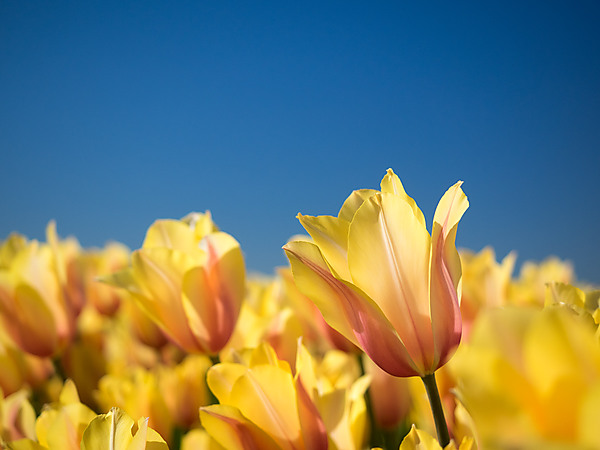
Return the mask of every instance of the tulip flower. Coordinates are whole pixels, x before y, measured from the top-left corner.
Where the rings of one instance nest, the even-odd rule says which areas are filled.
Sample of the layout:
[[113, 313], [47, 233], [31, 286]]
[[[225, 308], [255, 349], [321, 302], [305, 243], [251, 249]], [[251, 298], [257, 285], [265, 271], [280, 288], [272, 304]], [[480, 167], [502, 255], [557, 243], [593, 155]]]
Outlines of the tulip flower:
[[220, 404], [200, 408], [200, 417], [203, 426], [211, 436], [225, 448], [234, 449], [258, 448], [265, 449], [326, 449], [328, 440], [322, 419], [304, 384], [298, 377], [293, 375], [288, 362], [278, 359], [272, 347], [265, 343], [251, 352], [249, 364], [227, 362], [218, 364], [209, 369], [207, 380], [212, 391], [219, 400]]
[[88, 407], [81, 403], [75, 385], [71, 380], [67, 380], [60, 394], [59, 401], [46, 406], [38, 418], [36, 422], [35, 428], [38, 441], [41, 445], [50, 449], [58, 448], [75, 450], [80, 448], [80, 442], [84, 431], [89, 424], [97, 415]]
[[[58, 265], [53, 251], [50, 245], [34, 241], [25, 242], [14, 237], [4, 247], [4, 260], [0, 266], [0, 319], [6, 332], [18, 347], [28, 353], [41, 357], [55, 356], [71, 341], [74, 332], [76, 312], [65, 296], [64, 287], [56, 269]], [[51, 223], [48, 228], [48, 237], [52, 238], [53, 227]]]
[[463, 325], [463, 340], [468, 338], [470, 327], [480, 311], [492, 307], [499, 307], [507, 304], [509, 288], [516, 257], [514, 252], [509, 253], [500, 263], [496, 261], [494, 250], [490, 247], [486, 247], [476, 254], [467, 250], [461, 251], [462, 273], [462, 287], [461, 310]]
[[7, 448], [4, 443], [22, 439], [33, 439], [35, 436], [35, 412], [28, 399], [30, 393], [24, 388], [5, 397], [0, 387], [0, 448]]
[[137, 423], [119, 408], [113, 408], [106, 414], [102, 414], [93, 419], [85, 431], [81, 443], [81, 450], [102, 450], [106, 449], [123, 450], [142, 450], [150, 448], [158, 450], [168, 450], [168, 446], [156, 431], [149, 427], [147, 418], [140, 418]]
[[112, 406], [116, 406], [131, 417], [149, 417], [149, 426], [155, 430], [169, 443], [173, 437], [173, 419], [167, 405], [167, 397], [170, 393], [161, 391], [158, 378], [154, 371], [147, 371], [140, 367], [134, 367], [127, 372], [120, 374], [107, 374], [98, 383], [97, 400], [102, 409], [106, 410]]
[[346, 338], [359, 347], [381, 368], [392, 375], [401, 377], [416, 376], [435, 382], [432, 374], [447, 361], [460, 342], [462, 325], [459, 306], [461, 274], [460, 258], [454, 244], [458, 223], [469, 204], [458, 182], [445, 193], [439, 203], [434, 216], [432, 234], [428, 233], [423, 215], [413, 199], [407, 195], [398, 177], [390, 168], [381, 183], [381, 191], [363, 190], [354, 191], [344, 203], [337, 217], [297, 215], [299, 219], [314, 241], [292, 241], [284, 246], [298, 288], [318, 306], [326, 321]]
[[453, 441], [446, 447], [442, 448], [436, 440], [432, 436], [425, 432], [418, 429], [413, 425], [410, 431], [401, 444], [399, 450], [470, 450], [476, 447], [473, 439], [468, 437], [463, 438], [458, 448]]
[[535, 308], [511, 307], [487, 311], [476, 320], [469, 343], [463, 346], [448, 366], [458, 381], [457, 394], [472, 418], [481, 444], [480, 448], [514, 448], [529, 449], [552, 448], [585, 449], [600, 448], [600, 436], [596, 430], [600, 413], [600, 348], [596, 334], [597, 326], [589, 314], [575, 314], [569, 305], [553, 305], [540, 310]]
[[105, 282], [128, 290], [144, 311], [164, 332], [173, 342], [186, 351], [215, 354], [223, 348], [231, 336], [238, 317], [245, 290], [245, 268], [240, 246], [234, 238], [226, 233], [214, 231], [207, 224], [207, 215], [194, 214], [182, 220], [158, 220], [148, 230], [142, 248], [133, 252], [131, 268], [103, 278]]

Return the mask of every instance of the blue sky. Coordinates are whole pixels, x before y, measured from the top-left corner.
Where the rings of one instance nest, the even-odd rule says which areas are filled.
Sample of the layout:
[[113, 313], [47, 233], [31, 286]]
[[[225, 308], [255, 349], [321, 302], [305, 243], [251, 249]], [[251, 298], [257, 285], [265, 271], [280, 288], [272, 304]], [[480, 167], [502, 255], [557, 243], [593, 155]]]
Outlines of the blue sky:
[[275, 266], [288, 264], [280, 248], [290, 236], [302, 231], [295, 214], [335, 214], [353, 188], [377, 187], [387, 168], [392, 167], [424, 212], [430, 225], [437, 200], [459, 178], [472, 204], [459, 226], [458, 245], [476, 250], [492, 244], [499, 258], [516, 249], [519, 262], [555, 255], [573, 262], [579, 278], [600, 283], [600, 27], [600, 5], [596, 2], [319, 2], [240, 2], [218, 1], [178, 2], [32, 2], [0, 1], [0, 238], [16, 230], [32, 238], [43, 239], [46, 222], [55, 218], [60, 236], [75, 235], [84, 246], [98, 246], [115, 239], [134, 249], [140, 246], [147, 228], [156, 218], [179, 218], [191, 211], [210, 210], [219, 226], [240, 240], [249, 269], [271, 274]]

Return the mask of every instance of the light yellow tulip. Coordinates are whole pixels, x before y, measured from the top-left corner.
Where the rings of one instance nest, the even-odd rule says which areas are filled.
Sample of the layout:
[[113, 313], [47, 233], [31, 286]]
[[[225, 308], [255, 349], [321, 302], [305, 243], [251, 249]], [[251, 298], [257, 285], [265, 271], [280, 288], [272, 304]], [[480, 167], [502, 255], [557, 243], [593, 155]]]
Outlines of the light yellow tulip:
[[186, 351], [216, 354], [223, 348], [231, 336], [238, 317], [245, 292], [245, 267], [240, 247], [236, 240], [226, 233], [213, 231], [209, 225], [209, 219], [199, 213], [180, 220], [158, 220], [148, 230], [142, 248], [132, 253], [132, 265], [129, 269], [103, 278], [105, 282], [128, 290], [142, 308], [173, 342]]
[[454, 442], [454, 440], [443, 449], [434, 437], [423, 431], [418, 429], [413, 425], [410, 431], [401, 444], [399, 450], [469, 450], [474, 449], [474, 442], [472, 438], [463, 438], [458, 448]]
[[137, 424], [128, 415], [118, 408], [112, 408], [107, 414], [103, 414], [93, 419], [85, 431], [81, 443], [81, 450], [143, 450], [149, 448], [156, 450], [168, 450], [168, 446], [157, 432], [148, 426], [148, 419], [143, 417], [138, 420]]
[[596, 335], [597, 326], [589, 315], [575, 315], [569, 307], [550, 306], [541, 311], [535, 308], [508, 308], [486, 312], [476, 321], [470, 341], [458, 353], [449, 366], [458, 381], [458, 395], [473, 420], [483, 448], [494, 449], [516, 447], [524, 449], [551, 448], [568, 448], [573, 449], [598, 448], [600, 441], [594, 427], [589, 423], [600, 418], [600, 404], [597, 400], [600, 390], [600, 349]]
[[458, 183], [451, 187], [440, 200], [435, 214], [432, 235], [427, 232], [423, 215], [412, 198], [407, 195], [398, 177], [390, 169], [381, 183], [381, 192], [366, 190], [355, 191], [346, 201], [337, 216], [297, 216], [315, 242], [293, 241], [283, 247], [291, 263], [297, 287], [318, 306], [327, 322], [349, 340], [364, 350], [374, 362], [387, 372], [396, 376], [425, 376], [431, 374], [448, 360], [461, 340], [461, 320], [459, 307], [461, 270], [460, 259], [454, 244], [458, 222], [468, 206], [468, 202]]
[[24, 351], [37, 356], [44, 357], [56, 355], [71, 340], [75, 327], [76, 312], [66, 297], [62, 282], [58, 275], [55, 254], [50, 245], [40, 243], [34, 240], [11, 247], [10, 256], [5, 256], [4, 268], [0, 268], [0, 318], [8, 335]]
[[28, 399], [30, 394], [27, 390], [23, 389], [13, 393], [5, 397], [0, 388], [0, 448], [3, 442], [5, 443], [24, 438], [32, 440], [35, 436], [35, 412]]
[[39, 444], [51, 449], [79, 450], [81, 439], [86, 428], [97, 415], [89, 408], [80, 402], [75, 384], [71, 380], [67, 380], [61, 392], [58, 402], [46, 406], [36, 421], [35, 428], [37, 437]]
[[167, 442], [171, 442], [172, 436], [174, 419], [171, 415], [166, 403], [165, 394], [160, 389], [159, 381], [156, 372], [144, 369], [140, 367], [135, 367], [119, 374], [107, 374], [99, 382], [97, 394], [97, 400], [102, 409], [106, 410], [113, 406], [120, 408], [123, 412], [132, 417], [148, 417], [150, 427], [158, 432]]
[[288, 363], [278, 359], [274, 350], [267, 344], [263, 344], [249, 355], [248, 364], [226, 362], [213, 366], [208, 373], [208, 385], [221, 404], [200, 408], [200, 416], [203, 426], [214, 439], [226, 448], [257, 448], [312, 449], [327, 448], [327, 434], [320, 416], [315, 405], [299, 379], [293, 375]]

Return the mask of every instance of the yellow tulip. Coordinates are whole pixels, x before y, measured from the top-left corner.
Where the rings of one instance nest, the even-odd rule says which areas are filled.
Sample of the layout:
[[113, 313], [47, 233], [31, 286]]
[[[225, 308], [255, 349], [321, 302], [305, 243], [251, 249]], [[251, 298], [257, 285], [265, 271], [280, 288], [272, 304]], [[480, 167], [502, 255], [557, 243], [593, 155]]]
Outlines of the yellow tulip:
[[161, 391], [158, 378], [156, 372], [147, 370], [140, 367], [135, 367], [121, 374], [110, 374], [103, 376], [98, 385], [97, 400], [103, 411], [114, 406], [120, 408], [125, 413], [133, 417], [149, 417], [149, 425], [161, 435], [165, 441], [170, 442], [172, 438], [174, 419], [171, 415], [165, 398], [168, 394]]
[[[186, 435], [182, 438], [180, 450], [227, 450], [217, 443], [205, 430], [201, 429], [194, 429], [185, 434]], [[235, 447], [228, 447], [230, 450]]]
[[93, 419], [84, 432], [81, 444], [81, 450], [143, 450], [149, 448], [157, 450], [168, 450], [168, 446], [158, 433], [148, 426], [148, 419], [141, 417], [136, 424], [128, 415], [118, 408], [113, 408], [106, 414], [102, 414]]
[[109, 286], [97, 280], [97, 276], [119, 271], [127, 267], [129, 263], [129, 258], [130, 252], [128, 248], [118, 243], [111, 243], [99, 250], [93, 250], [87, 251], [83, 257], [84, 272], [84, 290], [86, 301], [90, 303], [102, 314], [110, 316], [116, 313], [121, 303], [121, 293]]
[[28, 399], [30, 394], [27, 390], [23, 389], [13, 393], [5, 397], [0, 388], [0, 448], [4, 448], [3, 443], [9, 442], [23, 438], [32, 439], [35, 437], [35, 412]]
[[208, 385], [221, 404], [200, 408], [200, 416], [203, 426], [211, 436], [225, 448], [238, 449], [256, 448], [265, 449], [326, 449], [328, 440], [327, 434], [320, 416], [314, 403], [300, 380], [294, 376], [288, 363], [278, 359], [273, 349], [267, 344], [263, 344], [251, 353], [248, 364], [226, 362], [213, 366], [208, 372]]
[[25, 352], [16, 346], [0, 328], [0, 368], [0, 388], [6, 396], [17, 391], [27, 385], [33, 388], [40, 386], [54, 371], [51, 360], [47, 358], [41, 358]]
[[413, 425], [410, 431], [401, 444], [399, 450], [470, 450], [475, 448], [473, 439], [465, 436], [458, 447], [456, 445], [453, 441], [445, 447], [443, 449], [434, 437], [423, 431], [418, 429]]
[[[41, 357], [53, 356], [59, 353], [72, 338], [75, 327], [76, 311], [67, 299], [62, 282], [57, 272], [58, 264], [51, 246], [47, 244], [42, 244], [34, 240], [24, 243], [15, 238], [11, 238], [10, 251], [5, 250], [4, 260], [0, 272], [0, 318], [7, 333], [17, 346], [26, 352]], [[49, 237], [51, 237], [53, 228], [49, 225]], [[14, 246], [14, 241], [22, 243]]]
[[555, 257], [549, 257], [539, 263], [528, 261], [524, 262], [521, 268], [518, 278], [512, 282], [509, 288], [509, 303], [517, 305], [535, 305], [540, 306], [544, 305], [546, 296], [546, 284], [552, 282], [571, 283], [574, 278], [574, 270], [572, 264], [567, 261], [563, 261]]
[[61, 392], [58, 402], [46, 406], [36, 421], [35, 429], [39, 444], [52, 449], [69, 449], [76, 450], [80, 448], [80, 444], [84, 431], [89, 424], [96, 416], [92, 410], [80, 402], [75, 384], [71, 381], [67, 379]]
[[198, 407], [210, 404], [210, 396], [206, 382], [206, 373], [212, 364], [211, 359], [204, 355], [188, 355], [182, 362], [173, 367], [159, 366], [156, 369], [159, 390], [164, 398], [166, 406], [175, 425], [183, 429], [188, 429], [199, 423]]
[[461, 251], [462, 273], [462, 288], [461, 311], [463, 323], [463, 339], [467, 339], [472, 323], [480, 312], [491, 307], [497, 307], [506, 305], [508, 301], [508, 294], [513, 270], [517, 254], [511, 252], [498, 264], [494, 251], [491, 247], [486, 247], [476, 254], [466, 250]]
[[182, 220], [158, 220], [148, 230], [142, 248], [133, 252], [131, 268], [103, 278], [105, 282], [128, 290], [142, 308], [173, 342], [188, 352], [199, 352], [215, 354], [223, 348], [231, 336], [238, 317], [245, 290], [245, 271], [243, 258], [239, 244], [231, 235], [213, 230], [206, 215], [194, 214]]
[[568, 306], [550, 306], [540, 310], [533, 308], [508, 308], [490, 311], [477, 318], [469, 343], [463, 346], [449, 365], [457, 380], [458, 396], [474, 422], [482, 447], [491, 449], [510, 448], [534, 449], [543, 448], [585, 449], [600, 448], [597, 425], [600, 414], [600, 348], [596, 334], [597, 326], [589, 314], [576, 315]]
[[297, 216], [314, 241], [294, 241], [284, 245], [298, 288], [318, 306], [327, 322], [351, 342], [363, 349], [376, 364], [394, 376], [424, 376], [432, 374], [448, 360], [460, 342], [461, 332], [461, 319], [459, 307], [461, 274], [460, 259], [455, 247], [455, 237], [459, 221], [469, 204], [458, 182], [444, 194], [435, 212], [432, 235], [427, 232], [423, 215], [412, 198], [407, 195], [398, 177], [389, 169], [381, 184], [381, 192], [370, 190], [353, 191], [336, 216]]

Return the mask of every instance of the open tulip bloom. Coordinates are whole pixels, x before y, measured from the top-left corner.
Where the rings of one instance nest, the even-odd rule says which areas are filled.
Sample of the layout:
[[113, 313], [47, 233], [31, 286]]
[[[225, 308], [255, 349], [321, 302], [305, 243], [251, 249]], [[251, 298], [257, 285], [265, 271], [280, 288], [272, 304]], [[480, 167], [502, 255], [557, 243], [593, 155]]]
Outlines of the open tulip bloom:
[[448, 361], [460, 342], [462, 327], [459, 305], [461, 277], [461, 265], [455, 242], [458, 223], [468, 206], [468, 201], [458, 182], [446, 191], [436, 208], [431, 236], [427, 230], [423, 214], [411, 197], [407, 195], [398, 177], [389, 168], [381, 183], [381, 191], [366, 189], [354, 191], [344, 203], [337, 216], [297, 216], [313, 240], [296, 240], [285, 245], [284, 249], [291, 263], [294, 278], [299, 290], [313, 301], [331, 326], [363, 350], [383, 370], [397, 377], [420, 376], [424, 381], [436, 421], [440, 443], [444, 447], [449, 440], [433, 372]]

